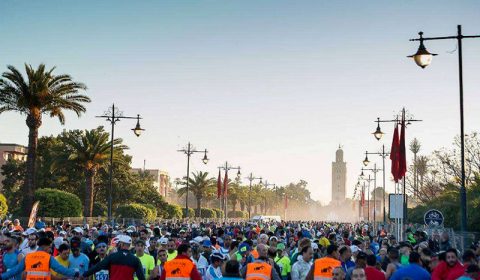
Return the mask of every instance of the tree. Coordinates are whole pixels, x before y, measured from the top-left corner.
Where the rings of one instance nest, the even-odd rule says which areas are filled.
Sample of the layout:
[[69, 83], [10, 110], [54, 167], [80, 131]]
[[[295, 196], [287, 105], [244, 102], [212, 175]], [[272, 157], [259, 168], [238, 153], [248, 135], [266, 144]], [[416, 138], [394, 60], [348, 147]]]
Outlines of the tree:
[[418, 188], [417, 167], [417, 155], [420, 150], [421, 146], [420, 141], [416, 138], [414, 138], [411, 142], [409, 146], [410, 146], [410, 150], [414, 155], [414, 167], [413, 165], [414, 171], [414, 188], [413, 186], [414, 192], [414, 196], [416, 197], [418, 192]]
[[0, 218], [4, 218], [8, 211], [8, 206], [7, 201], [4, 195], [2, 194], [0, 194]]
[[76, 217], [81, 216], [81, 212], [82, 208], [80, 199], [74, 194], [63, 191], [52, 189], [44, 188], [46, 189], [40, 189], [35, 192], [35, 196], [39, 202], [38, 216], [55, 217]]
[[[91, 217], [93, 213], [95, 178], [99, 170], [108, 166], [109, 162], [111, 144], [109, 139], [111, 135], [104, 131], [103, 127], [99, 127], [95, 129], [82, 131], [82, 133], [64, 133], [60, 138], [64, 145], [64, 153], [56, 158], [54, 162], [54, 168], [57, 166], [64, 166], [73, 163], [73, 167], [79, 167], [83, 172], [85, 180], [84, 190], [85, 194], [84, 199], [84, 217]], [[114, 150], [114, 158], [117, 159], [121, 157], [115, 155], [121, 154], [122, 150], [127, 149], [127, 146], [121, 144], [122, 140], [117, 138], [113, 140]]]
[[20, 190], [23, 183], [25, 172], [25, 162], [9, 159], [1, 168], [1, 173], [4, 177], [4, 180], [2, 181], [3, 189], [3, 193], [9, 203], [10, 211], [16, 214], [21, 208], [20, 202], [22, 198], [22, 193]]
[[38, 130], [42, 123], [42, 114], [48, 114], [52, 117], [57, 117], [62, 125], [65, 123], [65, 118], [64, 111], [68, 110], [74, 112], [79, 116], [86, 111], [84, 104], [90, 102], [90, 98], [85, 95], [79, 94], [79, 91], [86, 90], [86, 86], [81, 83], [73, 81], [71, 76], [65, 74], [59, 75], [53, 75], [54, 67], [47, 71], [44, 64], [40, 64], [37, 69], [33, 69], [32, 66], [25, 64], [27, 81], [18, 69], [12, 66], [7, 67], [9, 71], [3, 73], [0, 79], [0, 113], [8, 111], [14, 111], [27, 116], [26, 123], [29, 129], [28, 142], [28, 148], [26, 166], [26, 177], [22, 189], [24, 195], [23, 206], [24, 213], [28, 213], [33, 205], [33, 199], [36, 187], [36, 161], [38, 138]]
[[[215, 178], [208, 178], [209, 173], [200, 171], [196, 173], [192, 173], [193, 177], [189, 178], [189, 190], [194, 196], [197, 202], [197, 215], [200, 216], [201, 210], [201, 206], [203, 199], [207, 197], [211, 193], [215, 192]], [[179, 189], [178, 192], [179, 195], [182, 196], [187, 192], [186, 186]]]

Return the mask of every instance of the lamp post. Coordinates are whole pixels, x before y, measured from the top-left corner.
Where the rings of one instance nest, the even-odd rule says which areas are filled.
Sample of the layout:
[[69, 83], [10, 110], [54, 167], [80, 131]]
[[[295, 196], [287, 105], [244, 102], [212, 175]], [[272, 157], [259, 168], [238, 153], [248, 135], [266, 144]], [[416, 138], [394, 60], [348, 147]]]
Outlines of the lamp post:
[[[379, 171], [381, 171], [381, 169], [377, 169], [376, 164], [375, 162], [373, 169], [363, 168], [362, 169], [362, 174], [364, 170], [365, 171], [370, 171], [374, 173], [374, 179], [373, 177], [374, 185], [374, 195], [373, 193], [374, 199], [373, 218], [374, 226], [376, 223], [376, 181], [377, 183], [376, 177], [376, 173]], [[370, 185], [370, 181], [369, 182], [369, 187]], [[370, 193], [368, 195], [369, 197], [370, 195]], [[369, 188], [369, 192], [371, 191], [370, 190]], [[370, 203], [370, 198], [369, 201]], [[370, 179], [370, 175], [369, 178]]]
[[[275, 200], [276, 203], [277, 196], [277, 189], [276, 184], [272, 183], [268, 183], [268, 181], [266, 180], [264, 185], [267, 190], [269, 186], [273, 186], [274, 187], [275, 195]], [[264, 212], [265, 216], [267, 214], [267, 210], [266, 207], [267, 209], [266, 198], [265, 201], [265, 214]], [[277, 206], [275, 206], [276, 210], [275, 211], [278, 216], [278, 214], [277, 203], [274, 204]]]
[[[363, 162], [363, 163], [366, 167], [369, 164], [368, 155], [378, 155], [382, 157], [382, 161], [383, 189], [383, 222], [385, 225], [386, 221], [386, 194], [385, 183], [386, 179], [385, 168], [385, 158], [391, 154], [385, 152], [385, 147], [386, 146], [382, 145], [382, 152], [370, 152], [366, 151], [365, 154], [365, 158]], [[377, 128], [379, 129], [379, 125]]]
[[[233, 167], [228, 164], [226, 161], [224, 166], [220, 166], [219, 168], [225, 170], [224, 185], [225, 183], [227, 187], [228, 185], [228, 171], [231, 170], [238, 170], [237, 173], [237, 178], [240, 178], [241, 174], [241, 168], [240, 166], [236, 167]], [[227, 201], [228, 203], [227, 197], [227, 193], [224, 193], [222, 198], [224, 206], [224, 218], [227, 219]]]
[[248, 215], [249, 221], [251, 218], [251, 198], [252, 186], [252, 182], [255, 180], [260, 180], [259, 183], [262, 184], [262, 177], [254, 177], [254, 176], [251, 172], [249, 176], [245, 178], [249, 180], [249, 204]]
[[[380, 123], [390, 123], [401, 124], [401, 117], [397, 116], [395, 119], [387, 120], [381, 120], [379, 117], [375, 122], [377, 123], [377, 127], [375, 131], [375, 132], [372, 133], [374, 136], [378, 141], [382, 138], [385, 133], [383, 133], [380, 127]], [[407, 207], [406, 186], [406, 180], [403, 180], [403, 216], [405, 220], [407, 217]], [[412, 122], [421, 122], [422, 120], [415, 119], [411, 116], [406, 116], [406, 112], [405, 108], [402, 108], [401, 115], [405, 120], [405, 127], [412, 124]], [[384, 183], [385, 185], [385, 180]], [[384, 214], [385, 216], [385, 211]]]
[[204, 158], [203, 156], [202, 163], [207, 164], [209, 160], [207, 156], [208, 151], [206, 149], [202, 151], [203, 150], [196, 150], [190, 142], [189, 141], [187, 145], [184, 149], [178, 150], [177, 151], [177, 152], [181, 152], [187, 155], [187, 170], [186, 189], [185, 210], [185, 215], [187, 219], [189, 216], [188, 210], [189, 210], [188, 204], [189, 184], [189, 170], [190, 158], [192, 154], [197, 153], [204, 153]]
[[360, 175], [360, 180], [364, 180], [363, 191], [365, 191], [365, 182], [368, 182], [367, 191], [367, 221], [370, 222], [370, 183], [375, 179], [372, 179], [370, 173], [366, 179], [364, 173], [363, 175], [363, 170], [364, 170], [362, 167], [362, 172]]
[[113, 103], [112, 107], [107, 110], [104, 114], [96, 117], [97, 118], [102, 118], [107, 120], [111, 125], [111, 132], [110, 151], [110, 155], [109, 178], [108, 203], [108, 220], [112, 222], [112, 201], [113, 179], [113, 161], [114, 139], [114, 128], [116, 123], [122, 119], [136, 119], [137, 121], [135, 128], [131, 129], [138, 138], [145, 129], [141, 128], [139, 120], [142, 119], [138, 113], [136, 117], [123, 116], [123, 112], [118, 110]]
[[463, 35], [461, 25], [457, 25], [457, 35], [442, 37], [435, 37], [423, 38], [423, 32], [419, 32], [419, 38], [414, 39], [410, 39], [410, 41], [419, 41], [420, 45], [417, 51], [414, 55], [408, 56], [413, 58], [416, 64], [422, 68], [424, 68], [430, 64], [432, 60], [432, 57], [436, 55], [428, 52], [424, 45], [423, 41], [435, 40], [456, 39], [458, 44], [458, 54], [459, 76], [459, 90], [460, 112], [460, 130], [461, 152], [461, 183], [460, 190], [461, 212], [461, 229], [464, 233], [467, 229], [467, 216], [466, 193], [465, 157], [464, 136], [464, 116], [463, 93], [463, 69], [462, 46], [462, 40], [468, 38], [480, 38], [480, 35]]

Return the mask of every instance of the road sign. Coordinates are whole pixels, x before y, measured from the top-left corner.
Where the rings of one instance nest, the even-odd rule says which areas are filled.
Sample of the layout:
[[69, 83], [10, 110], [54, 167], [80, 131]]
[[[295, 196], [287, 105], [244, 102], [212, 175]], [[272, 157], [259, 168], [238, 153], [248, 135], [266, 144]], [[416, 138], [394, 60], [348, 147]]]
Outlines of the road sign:
[[390, 194], [389, 197], [389, 218], [392, 219], [403, 219], [403, 195], [401, 194]]
[[424, 216], [424, 221], [426, 226], [435, 227], [443, 226], [444, 218], [443, 214], [439, 211], [435, 209], [431, 209], [426, 212]]

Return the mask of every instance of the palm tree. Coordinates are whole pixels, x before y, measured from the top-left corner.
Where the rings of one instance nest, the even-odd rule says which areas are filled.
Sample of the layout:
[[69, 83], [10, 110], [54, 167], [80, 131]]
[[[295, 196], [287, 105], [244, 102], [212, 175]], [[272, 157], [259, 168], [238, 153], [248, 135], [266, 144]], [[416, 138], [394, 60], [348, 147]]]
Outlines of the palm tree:
[[34, 192], [36, 187], [35, 176], [35, 166], [38, 138], [38, 130], [42, 123], [42, 114], [48, 114], [52, 117], [57, 117], [62, 125], [65, 123], [65, 110], [69, 110], [74, 112], [79, 116], [86, 111], [84, 104], [90, 102], [90, 98], [85, 95], [79, 94], [79, 90], [86, 90], [86, 86], [82, 83], [74, 82], [71, 76], [65, 74], [59, 75], [53, 75], [54, 67], [47, 71], [44, 64], [40, 64], [37, 69], [33, 69], [32, 66], [25, 64], [26, 78], [13, 66], [7, 66], [9, 71], [3, 73], [0, 79], [0, 113], [8, 111], [14, 111], [27, 116], [26, 123], [29, 129], [28, 142], [28, 149], [26, 167], [26, 176], [22, 190], [24, 194], [23, 209], [27, 214], [33, 203]]
[[[70, 133], [62, 135], [61, 139], [65, 145], [65, 153], [61, 156], [56, 158], [53, 167], [62, 166], [71, 163], [82, 169], [85, 177], [85, 184], [84, 217], [91, 217], [93, 212], [93, 202], [95, 183], [95, 177], [100, 169], [105, 168], [109, 165], [110, 151], [111, 144], [109, 133], [104, 131], [102, 126], [95, 129], [82, 131], [82, 133]], [[122, 157], [119, 156], [123, 150], [129, 148], [122, 144], [122, 140], [117, 138], [113, 140], [114, 148], [114, 160], [116, 161]]]
[[[199, 217], [201, 213], [201, 204], [204, 198], [209, 197], [212, 193], [216, 191], [215, 186], [216, 183], [214, 178], [208, 178], [209, 173], [200, 171], [196, 173], [192, 173], [194, 176], [189, 178], [189, 187], [188, 191], [193, 194], [197, 201], [197, 208], [196, 212]], [[186, 185], [178, 190], [179, 196], [183, 196], [187, 192]]]

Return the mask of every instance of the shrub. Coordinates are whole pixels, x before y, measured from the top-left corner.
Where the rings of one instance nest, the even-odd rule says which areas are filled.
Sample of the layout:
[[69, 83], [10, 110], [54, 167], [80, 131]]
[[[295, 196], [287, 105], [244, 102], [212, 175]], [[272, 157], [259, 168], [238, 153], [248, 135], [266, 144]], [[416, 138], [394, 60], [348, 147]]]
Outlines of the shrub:
[[246, 218], [248, 217], [248, 213], [244, 211], [229, 211], [228, 214], [228, 218]]
[[81, 216], [82, 210], [82, 204], [79, 198], [74, 194], [59, 190], [46, 188], [44, 189], [38, 189], [35, 193], [35, 200], [39, 200], [39, 207], [37, 215], [47, 217], [77, 217]]
[[152, 222], [150, 221], [154, 221], [157, 217], [157, 212], [156, 207], [150, 204], [141, 204], [149, 210], [149, 215], [147, 217], [147, 221]]
[[0, 218], [4, 218], [6, 215], [8, 211], [8, 205], [5, 196], [2, 194], [0, 194]]
[[[191, 218], [195, 217], [195, 210], [192, 208], [188, 208], [189, 212], [188, 210], [188, 217]], [[185, 218], [186, 218], [186, 208], [182, 208], [182, 217]]]
[[212, 210], [216, 212], [216, 218], [223, 218], [224, 214], [224, 213], [225, 212], [220, 209], [216, 208], [212, 208]]
[[144, 205], [135, 203], [130, 203], [132, 204], [123, 205], [119, 206], [115, 211], [117, 218], [126, 218], [141, 219], [145, 221], [149, 221], [152, 217], [152, 213], [151, 209], [150, 209]]
[[201, 216], [199, 217], [204, 218], [216, 218], [216, 213], [213, 209], [207, 208], [201, 208]]
[[183, 214], [182, 212], [182, 208], [180, 206], [172, 204], [167, 204], [164, 210], [164, 214], [163, 218], [170, 219], [181, 219]]
[[96, 217], [100, 216], [103, 217], [107, 216], [107, 206], [105, 204], [97, 202], [95, 202], [93, 208], [93, 216]]

